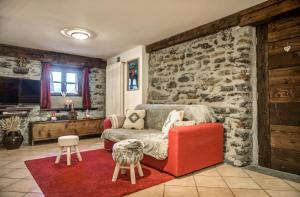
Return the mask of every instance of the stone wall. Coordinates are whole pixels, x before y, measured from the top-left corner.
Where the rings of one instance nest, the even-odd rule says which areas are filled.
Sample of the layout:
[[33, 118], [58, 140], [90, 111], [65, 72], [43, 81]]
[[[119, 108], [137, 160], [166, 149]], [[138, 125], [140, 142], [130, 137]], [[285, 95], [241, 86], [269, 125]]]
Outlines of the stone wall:
[[[98, 117], [102, 118], [105, 117], [105, 69], [96, 68], [92, 68], [90, 71], [89, 79], [90, 93], [92, 105], [92, 108], [98, 108], [95, 110], [90, 110], [91, 117]], [[29, 73], [24, 75], [25, 74], [17, 74], [13, 73], [13, 67], [17, 66], [18, 58], [12, 57], [0, 56], [0, 76], [12, 77], [28, 79], [37, 80], [41, 80], [41, 62], [34, 60], [30, 60], [27, 66], [30, 68]], [[24, 137], [24, 143], [28, 143], [28, 126], [29, 122], [34, 121], [43, 121], [47, 120], [50, 116], [52, 112], [50, 111], [40, 111], [39, 105], [30, 105], [33, 109], [26, 118], [23, 118], [22, 126], [21, 131]], [[78, 111], [78, 119], [84, 118], [85, 111]], [[56, 115], [67, 115], [67, 112], [62, 112]]]
[[209, 36], [203, 37], [151, 53], [149, 57], [149, 80], [148, 103], [203, 104], [211, 106], [214, 110], [219, 121], [224, 123], [225, 131], [225, 157], [226, 161], [238, 166], [250, 164], [252, 156], [252, 133], [255, 128], [253, 128], [253, 96], [252, 87], [254, 86], [255, 76], [251, 74], [255, 72], [255, 29], [251, 27], [234, 27]]

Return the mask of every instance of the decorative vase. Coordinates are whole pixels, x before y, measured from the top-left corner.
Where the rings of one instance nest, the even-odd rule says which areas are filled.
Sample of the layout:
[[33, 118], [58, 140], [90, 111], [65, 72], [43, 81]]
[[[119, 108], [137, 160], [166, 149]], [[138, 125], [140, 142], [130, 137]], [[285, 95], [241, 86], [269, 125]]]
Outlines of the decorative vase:
[[11, 149], [16, 149], [20, 147], [22, 143], [24, 138], [23, 137], [20, 131], [12, 131], [8, 132], [5, 132], [3, 138], [3, 145], [4, 145], [6, 149], [10, 150]]

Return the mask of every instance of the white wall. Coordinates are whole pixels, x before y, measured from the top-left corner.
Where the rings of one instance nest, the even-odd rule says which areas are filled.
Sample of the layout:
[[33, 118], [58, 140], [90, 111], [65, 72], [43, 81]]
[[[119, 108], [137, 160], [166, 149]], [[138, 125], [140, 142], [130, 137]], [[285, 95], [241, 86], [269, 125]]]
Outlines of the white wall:
[[[107, 64], [109, 65], [117, 62], [117, 58], [120, 57], [120, 62], [125, 62], [124, 67], [125, 65], [124, 72], [124, 111], [127, 109], [134, 109], [136, 105], [144, 103], [146, 103], [147, 99], [148, 79], [148, 55], [145, 50], [145, 46], [141, 45], [134, 48], [124, 52], [111, 58], [107, 59]], [[127, 78], [128, 80], [127, 73], [127, 64], [126, 62], [136, 58], [139, 58], [139, 89], [134, 91], [128, 91], [127, 84]]]

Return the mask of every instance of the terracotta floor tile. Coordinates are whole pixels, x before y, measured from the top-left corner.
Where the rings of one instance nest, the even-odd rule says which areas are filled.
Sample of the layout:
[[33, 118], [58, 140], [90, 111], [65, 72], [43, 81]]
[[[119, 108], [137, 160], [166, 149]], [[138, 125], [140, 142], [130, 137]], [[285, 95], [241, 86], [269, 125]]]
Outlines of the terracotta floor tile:
[[181, 186], [196, 186], [194, 179], [194, 177], [190, 175], [191, 176], [182, 177], [174, 179], [165, 183], [165, 185]]
[[278, 178], [276, 177], [275, 177], [261, 173], [252, 171], [250, 170], [244, 170], [248, 175], [254, 179], [263, 179], [274, 178]]
[[24, 197], [44, 197], [44, 194], [40, 193], [28, 193], [23, 196]]
[[270, 196], [263, 190], [253, 189], [232, 189], [232, 191], [235, 195], [235, 197], [266, 197]]
[[2, 168], [1, 167], [0, 173], [0, 177], [6, 176], [4, 175], [14, 171], [14, 169]]
[[40, 189], [34, 180], [31, 180], [23, 179], [7, 187], [2, 189], [4, 191], [21, 192], [38, 192], [42, 193]]
[[10, 178], [25, 178], [29, 176], [31, 176], [31, 174], [28, 169], [12, 169], [14, 170], [10, 172], [5, 174], [4, 176], [3, 174], [3, 177]]
[[20, 179], [16, 179], [4, 178], [0, 178], [0, 191], [2, 187], [3, 188], [13, 184], [13, 183], [17, 183], [15, 182], [20, 181]]
[[0, 197], [22, 197], [26, 194], [25, 193], [11, 192], [0, 192]]
[[216, 187], [227, 188], [227, 186], [223, 179], [221, 177], [217, 177], [201, 176], [194, 176], [196, 183], [197, 186], [204, 187]]
[[0, 164], [1, 168], [11, 162], [12, 161], [3, 160], [2, 162], [0, 159]]
[[300, 192], [294, 191], [278, 191], [270, 190], [266, 190], [267, 193], [272, 197], [298, 197], [300, 196]]
[[226, 182], [230, 188], [237, 188], [254, 189], [260, 189], [260, 188], [251, 178], [235, 177], [224, 177], [224, 178]]
[[263, 189], [268, 190], [296, 190], [293, 188], [285, 182], [283, 180], [279, 179], [257, 179], [255, 180]]
[[0, 168], [27, 168], [24, 162], [22, 161], [19, 161], [15, 162], [11, 162], [6, 165], [5, 165]]
[[286, 182], [294, 188], [299, 191], [300, 191], [300, 183], [295, 182], [286, 180], [283, 180]]
[[196, 187], [188, 187], [172, 186], [165, 186], [165, 188], [164, 197], [185, 197], [183, 196], [192, 197], [198, 197], [198, 193]]
[[210, 168], [212, 169], [205, 169], [198, 172], [196, 172], [195, 171], [194, 176], [200, 176], [198, 175], [205, 176], [219, 177], [220, 175], [215, 168]]
[[214, 188], [202, 187], [198, 187], [198, 190], [200, 197], [234, 197], [234, 196], [230, 190], [229, 188]]
[[132, 194], [128, 195], [128, 197], [163, 197], [164, 193], [164, 186], [163, 184], [159, 184], [161, 185], [154, 186], [143, 190]]
[[242, 168], [234, 167], [230, 165], [224, 165], [217, 167], [217, 169], [220, 175], [222, 176], [239, 177], [248, 177], [248, 175], [244, 172]]

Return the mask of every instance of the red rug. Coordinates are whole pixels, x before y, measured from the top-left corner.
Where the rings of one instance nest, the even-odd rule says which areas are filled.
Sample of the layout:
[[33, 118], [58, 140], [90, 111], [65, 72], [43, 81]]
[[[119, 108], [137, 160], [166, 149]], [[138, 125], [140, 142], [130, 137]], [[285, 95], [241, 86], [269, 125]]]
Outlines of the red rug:
[[115, 165], [110, 152], [105, 151], [104, 149], [81, 152], [83, 160], [82, 162], [78, 162], [74, 154], [72, 156], [72, 164], [69, 168], [66, 164], [66, 160], [65, 156], [62, 156], [60, 164], [54, 164], [55, 157], [51, 157], [25, 161], [25, 163], [46, 197], [113, 197], [122, 196], [150, 187], [173, 179], [175, 177], [146, 166], [142, 166], [144, 174], [144, 177], [137, 176], [137, 183], [134, 185], [131, 184], [129, 174], [123, 175], [119, 174], [118, 180], [114, 182], [111, 181]]

